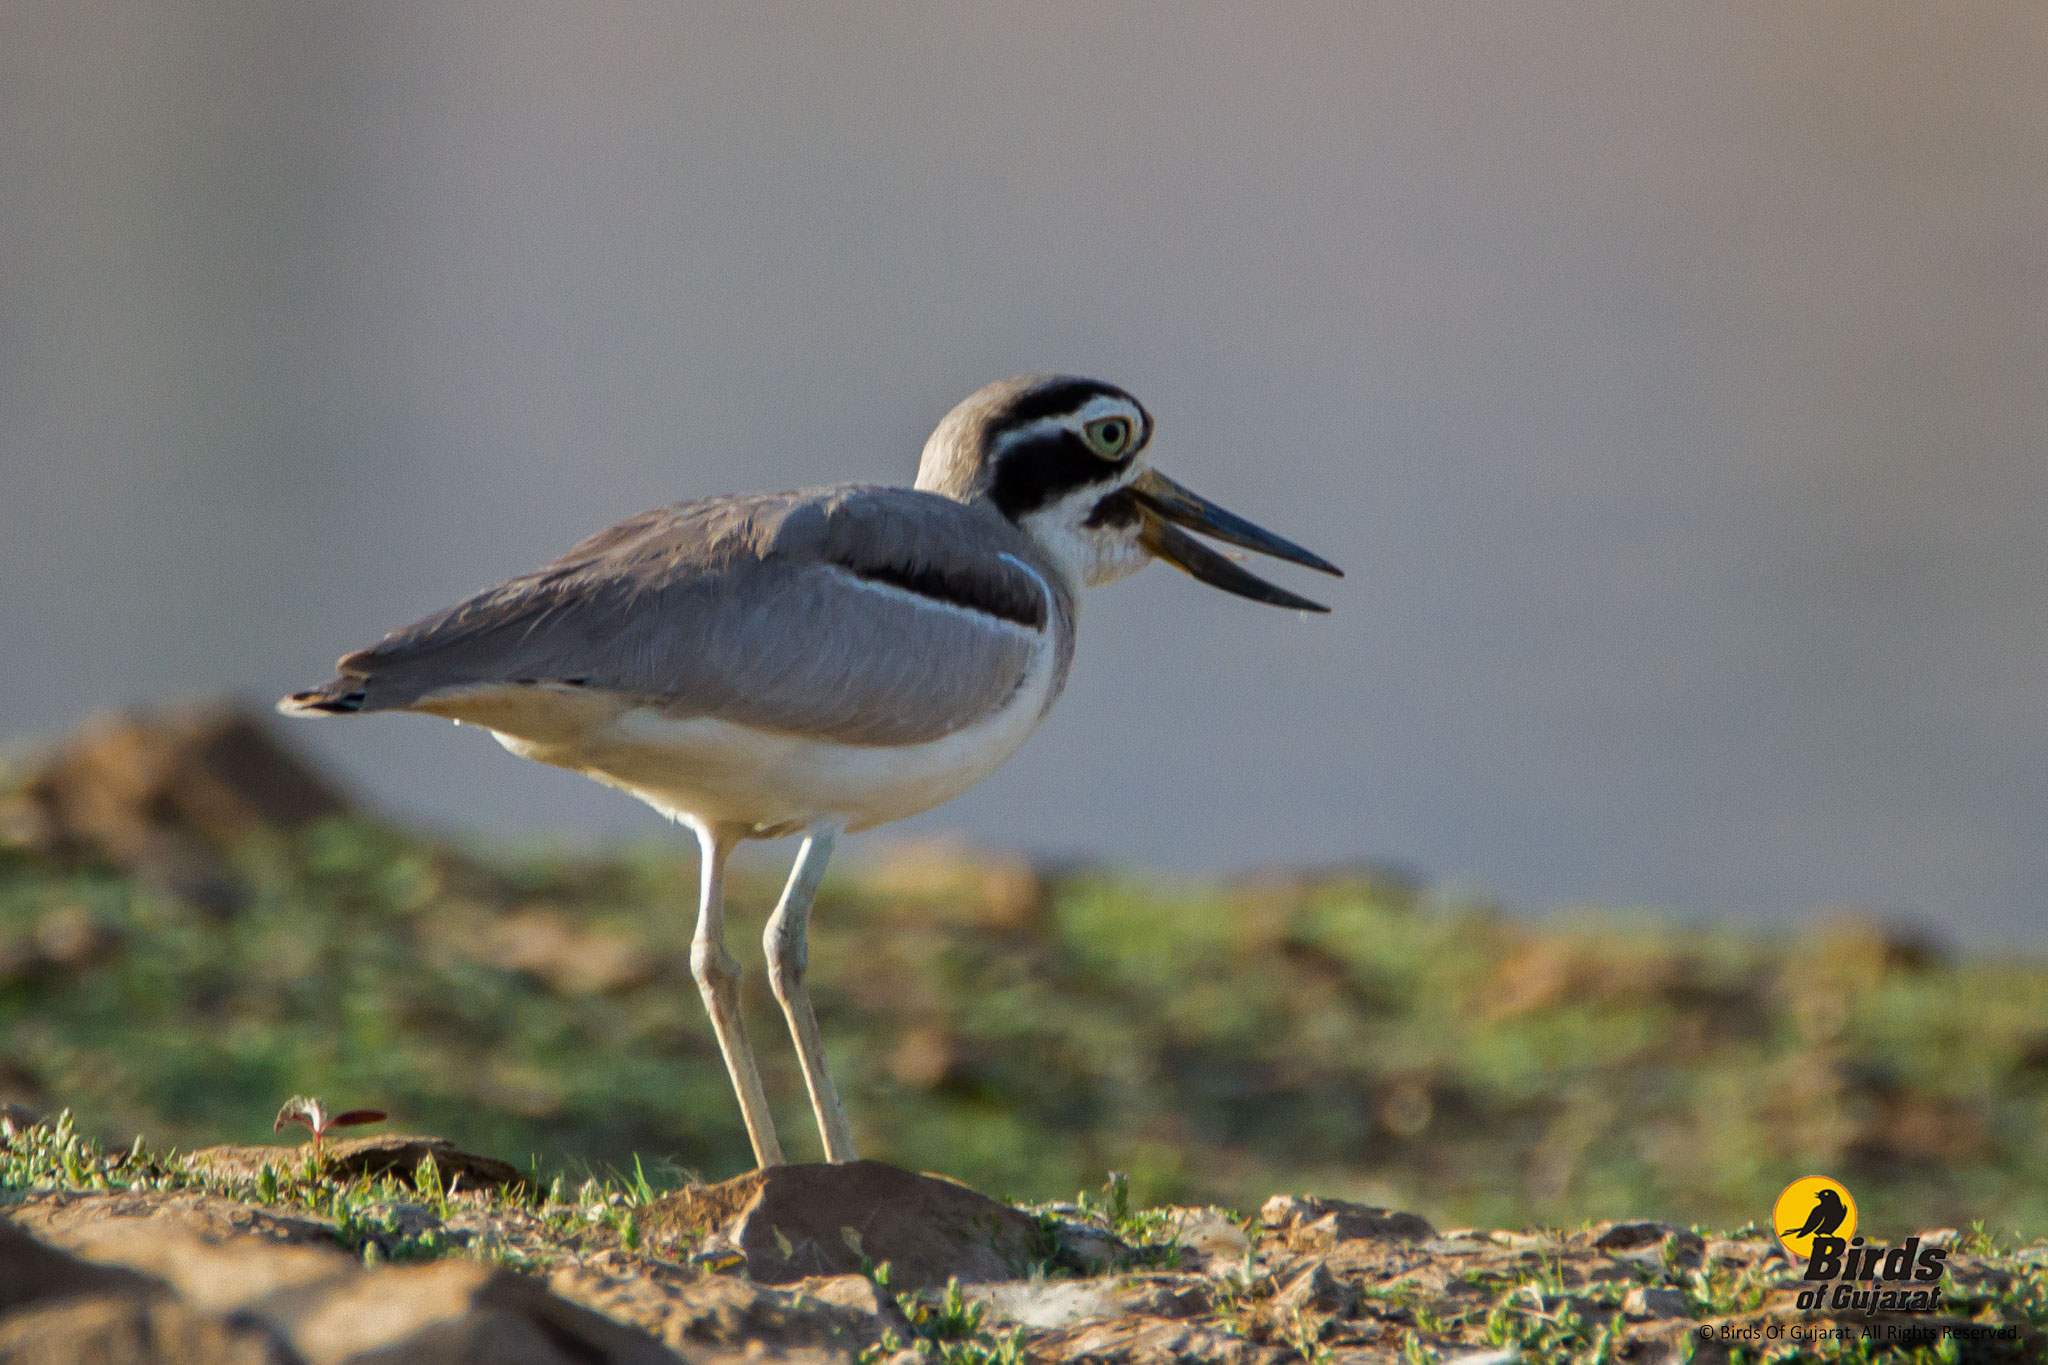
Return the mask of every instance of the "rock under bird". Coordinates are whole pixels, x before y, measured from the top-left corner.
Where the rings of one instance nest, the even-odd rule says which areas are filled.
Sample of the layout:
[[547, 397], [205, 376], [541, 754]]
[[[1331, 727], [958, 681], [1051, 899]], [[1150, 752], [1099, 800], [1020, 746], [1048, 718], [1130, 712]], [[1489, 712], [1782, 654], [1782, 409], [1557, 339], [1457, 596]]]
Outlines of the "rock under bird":
[[1224, 591], [1285, 608], [1328, 610], [1253, 575], [1188, 531], [1336, 575], [1335, 565], [1197, 496], [1147, 464], [1154, 422], [1133, 396], [1110, 384], [1071, 376], [1027, 376], [987, 385], [949, 412], [926, 443], [914, 488], [850, 485], [684, 501], [624, 519], [535, 571], [497, 585], [341, 658], [335, 680], [280, 702], [288, 715], [420, 712], [486, 728], [512, 753], [576, 771], [633, 794], [695, 832], [703, 854], [692, 964], [760, 1165], [780, 1164], [782, 1153], [739, 1009], [740, 967], [723, 943], [723, 868], [737, 842], [802, 833], [792, 873], [763, 934], [770, 984], [790, 1027], [828, 1160], [854, 1160], [852, 1132], [830, 1077], [805, 984], [808, 914], [836, 838], [928, 810], [983, 779], [1022, 745], [1060, 694], [1073, 660], [1079, 591], [1123, 578], [1157, 557]]

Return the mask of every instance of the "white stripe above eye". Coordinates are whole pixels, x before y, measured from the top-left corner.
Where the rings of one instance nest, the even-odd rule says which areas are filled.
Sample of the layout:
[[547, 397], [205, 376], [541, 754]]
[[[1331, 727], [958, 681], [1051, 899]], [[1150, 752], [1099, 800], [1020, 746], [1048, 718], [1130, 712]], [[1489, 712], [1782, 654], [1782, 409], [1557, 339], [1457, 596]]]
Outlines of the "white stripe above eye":
[[[1145, 431], [1145, 420], [1139, 409], [1132, 402], [1110, 395], [1098, 395], [1070, 413], [1043, 418], [1003, 433], [993, 446], [993, 454], [998, 455], [1010, 448], [1060, 431], [1079, 431], [1091, 423], [1106, 417], [1119, 416], [1129, 420], [1134, 437], [1142, 436]], [[1142, 441], [1133, 439], [1132, 446], [1141, 445]]]

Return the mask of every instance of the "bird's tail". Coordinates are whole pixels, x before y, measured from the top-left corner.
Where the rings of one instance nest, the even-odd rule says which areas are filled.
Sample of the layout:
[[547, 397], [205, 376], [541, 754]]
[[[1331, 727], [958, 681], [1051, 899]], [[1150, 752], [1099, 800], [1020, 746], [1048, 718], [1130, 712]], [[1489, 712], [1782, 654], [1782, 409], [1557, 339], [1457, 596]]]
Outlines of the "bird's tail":
[[285, 715], [306, 716], [352, 714], [362, 710], [366, 699], [365, 679], [359, 676], [340, 676], [318, 688], [291, 694], [277, 702], [277, 709]]

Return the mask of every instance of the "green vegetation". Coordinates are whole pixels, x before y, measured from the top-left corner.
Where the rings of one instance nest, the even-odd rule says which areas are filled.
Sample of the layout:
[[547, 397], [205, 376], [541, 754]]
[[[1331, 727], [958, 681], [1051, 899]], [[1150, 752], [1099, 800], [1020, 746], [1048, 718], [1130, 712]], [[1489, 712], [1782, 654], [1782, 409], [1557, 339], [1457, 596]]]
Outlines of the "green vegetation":
[[[936, 1365], [1025, 1365], [1024, 1329], [1001, 1331], [988, 1321], [987, 1304], [966, 1299], [956, 1278], [937, 1294], [894, 1294], [895, 1302], [923, 1349], [921, 1354]], [[881, 1341], [860, 1353], [862, 1365], [880, 1365], [908, 1346], [893, 1330], [887, 1331]], [[886, 1262], [869, 1273], [884, 1293], [890, 1288]]]
[[[1021, 1198], [1053, 1198], [1128, 1171], [1125, 1209], [1179, 1200], [1251, 1207], [1272, 1191], [1302, 1190], [1413, 1209], [1442, 1224], [1552, 1225], [1634, 1214], [1722, 1227], [1760, 1219], [1790, 1178], [1821, 1171], [1849, 1183], [1875, 1236], [1985, 1219], [1997, 1230], [2048, 1234], [2048, 964], [2018, 958], [1948, 961], [1905, 938], [1846, 922], [1776, 939], [1610, 915], [1528, 921], [1360, 875], [1186, 887], [1086, 871], [1043, 879], [1014, 864], [926, 854], [829, 880], [814, 918], [812, 989], [863, 1152]], [[188, 903], [111, 869], [0, 849], [0, 1097], [74, 1111], [86, 1132], [163, 1147], [267, 1139], [280, 1102], [302, 1092], [391, 1112], [390, 1125], [574, 1176], [639, 1169], [641, 1185], [728, 1176], [747, 1165], [747, 1144], [686, 964], [696, 877], [682, 840], [635, 846], [598, 859], [531, 855], [479, 859], [363, 822], [333, 819], [297, 834], [247, 838], [231, 854], [231, 893]], [[782, 1023], [755, 970], [748, 981], [751, 1028], [793, 1158], [817, 1150]], [[734, 948], [743, 955], [775, 888], [745, 874], [733, 888]]]
[[[265, 1166], [253, 1188], [217, 1178], [188, 1165], [176, 1152], [154, 1153], [139, 1136], [125, 1149], [109, 1150], [78, 1132], [68, 1111], [50, 1121], [0, 1135], [0, 1197], [57, 1189], [81, 1192], [202, 1192], [252, 1200], [268, 1208], [330, 1224], [336, 1241], [369, 1263], [432, 1260], [455, 1249], [440, 1226], [410, 1234], [395, 1211], [423, 1200], [444, 1219], [452, 1212], [449, 1197], [433, 1183], [429, 1157], [410, 1180], [395, 1174], [372, 1179], [335, 1178], [288, 1148], [281, 1148], [277, 1167]], [[551, 1218], [559, 1235], [598, 1219], [584, 1217], [582, 1207], [559, 1204], [535, 1216], [522, 1205], [520, 1211], [537, 1227]], [[501, 1242], [490, 1250], [474, 1249], [515, 1268], [535, 1259]], [[598, 1181], [582, 1192], [592, 1211], [604, 1208], [611, 1191]], [[493, 1194], [468, 1195], [466, 1203], [487, 1208], [505, 1201]]]

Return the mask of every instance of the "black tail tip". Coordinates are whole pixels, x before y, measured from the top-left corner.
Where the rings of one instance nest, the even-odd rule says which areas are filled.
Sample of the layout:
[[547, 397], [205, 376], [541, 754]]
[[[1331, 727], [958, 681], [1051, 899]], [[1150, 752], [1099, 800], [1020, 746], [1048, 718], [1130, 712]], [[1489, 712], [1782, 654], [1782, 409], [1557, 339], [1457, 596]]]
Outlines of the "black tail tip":
[[328, 689], [317, 689], [291, 694], [277, 702], [277, 710], [288, 715], [329, 714], [353, 714], [361, 711], [366, 693], [361, 690], [338, 692]]

